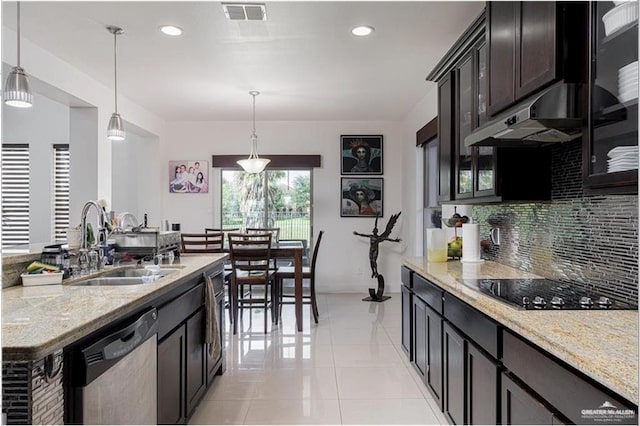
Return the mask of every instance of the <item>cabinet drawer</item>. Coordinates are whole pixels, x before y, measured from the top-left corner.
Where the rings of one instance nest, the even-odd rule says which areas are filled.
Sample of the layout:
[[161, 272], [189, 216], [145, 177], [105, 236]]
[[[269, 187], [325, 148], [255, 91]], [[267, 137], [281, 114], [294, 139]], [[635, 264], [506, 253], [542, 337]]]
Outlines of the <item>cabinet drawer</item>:
[[402, 265], [401, 270], [401, 281], [403, 285], [409, 288], [413, 288], [413, 282], [412, 280], [414, 275], [413, 271], [408, 268]]
[[495, 358], [499, 359], [499, 349], [498, 345], [499, 325], [486, 316], [450, 294], [445, 293], [444, 299], [444, 317], [465, 334], [479, 346]]
[[582, 410], [598, 410], [606, 400], [613, 404], [617, 410], [636, 410], [632, 416], [621, 418], [618, 424], [637, 424], [637, 407], [613, 395], [604, 388], [585, 379], [548, 355], [510, 332], [503, 330], [503, 362], [504, 366], [571, 421], [577, 424], [586, 424], [603, 423], [597, 421], [597, 416], [586, 416], [582, 414]]
[[158, 339], [160, 339], [188, 317], [201, 306], [204, 304], [204, 287], [202, 283], [168, 303], [158, 308]]
[[443, 311], [443, 290], [415, 273], [413, 276], [413, 291], [415, 295], [419, 297], [429, 305], [433, 309], [441, 315]]

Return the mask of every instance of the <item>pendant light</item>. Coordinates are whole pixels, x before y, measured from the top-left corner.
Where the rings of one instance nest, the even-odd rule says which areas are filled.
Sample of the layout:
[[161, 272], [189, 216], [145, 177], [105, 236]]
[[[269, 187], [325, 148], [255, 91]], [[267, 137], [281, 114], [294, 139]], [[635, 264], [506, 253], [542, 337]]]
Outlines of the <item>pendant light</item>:
[[18, 0], [17, 5], [17, 65], [11, 69], [6, 79], [3, 93], [4, 103], [10, 106], [22, 108], [27, 108], [32, 107], [33, 101], [33, 96], [30, 90], [27, 75], [21, 67], [20, 36], [20, 3]]
[[237, 163], [248, 173], [259, 173], [263, 171], [270, 160], [265, 158], [259, 158], [257, 151], [257, 136], [255, 126], [255, 97], [260, 93], [257, 91], [250, 91], [249, 93], [253, 98], [253, 127], [251, 137], [251, 151], [250, 155], [248, 159], [242, 160], [238, 160]]
[[124, 140], [126, 135], [124, 128], [124, 124], [122, 119], [118, 113], [117, 106], [117, 36], [124, 33], [123, 29], [113, 26], [108, 26], [107, 29], [114, 37], [114, 99], [115, 111], [110, 118], [107, 131], [107, 138], [111, 140], [118, 141]]

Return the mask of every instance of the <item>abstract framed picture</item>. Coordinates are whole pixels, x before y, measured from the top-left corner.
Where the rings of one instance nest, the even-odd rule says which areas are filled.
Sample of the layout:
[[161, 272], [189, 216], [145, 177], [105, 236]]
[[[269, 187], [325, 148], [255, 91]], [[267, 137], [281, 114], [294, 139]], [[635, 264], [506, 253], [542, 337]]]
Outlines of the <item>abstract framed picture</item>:
[[375, 217], [376, 215], [383, 218], [383, 178], [363, 178], [341, 177], [341, 217]]
[[192, 161], [182, 160], [171, 160], [168, 165], [169, 169], [169, 193], [208, 193], [208, 160], [196, 160]]
[[379, 175], [383, 174], [383, 135], [341, 135], [341, 174], [348, 175]]

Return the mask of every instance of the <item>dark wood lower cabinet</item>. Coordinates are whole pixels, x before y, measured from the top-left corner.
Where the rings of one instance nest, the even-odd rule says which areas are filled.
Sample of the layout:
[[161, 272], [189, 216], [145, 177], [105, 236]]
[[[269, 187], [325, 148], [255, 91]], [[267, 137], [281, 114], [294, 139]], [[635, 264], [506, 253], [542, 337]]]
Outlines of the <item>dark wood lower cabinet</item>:
[[553, 424], [554, 414], [546, 407], [533, 395], [522, 387], [507, 374], [503, 372], [502, 377], [502, 393], [501, 397], [502, 401], [502, 425], [508, 425], [512, 424], [521, 425], [548, 425]]
[[[581, 411], [588, 407], [599, 407], [605, 400], [622, 410], [629, 410], [630, 416], [617, 420], [618, 424], [637, 424], [637, 405], [622, 398], [573, 368], [496, 322], [488, 316], [430, 282], [414, 275], [410, 304], [403, 299], [402, 308], [403, 324], [408, 311], [413, 322], [410, 334], [413, 355], [412, 364], [451, 424], [585, 424]], [[586, 419], [594, 425], [597, 420]]]
[[185, 358], [186, 338], [185, 325], [182, 325], [158, 343], [157, 349], [158, 359], [157, 403], [158, 409], [158, 424], [181, 424], [186, 421], [185, 404], [185, 389], [183, 381], [186, 363]]
[[442, 328], [443, 321], [441, 316], [427, 305], [425, 310], [426, 316], [426, 324], [425, 328], [427, 334], [426, 338], [427, 348], [427, 372], [425, 376], [425, 384], [442, 410], [443, 397], [443, 367], [442, 344]]
[[426, 303], [417, 297], [413, 297], [413, 323], [414, 327], [413, 342], [414, 351], [413, 358], [413, 364], [417, 371], [424, 381], [427, 370], [427, 366], [426, 315]]
[[445, 322], [443, 326], [443, 343], [442, 347], [443, 351], [444, 367], [444, 413], [452, 424], [461, 425], [466, 423], [466, 401], [467, 399], [465, 387], [466, 381], [466, 341], [455, 329]]
[[471, 424], [484, 425], [499, 424], [499, 386], [500, 364], [495, 360], [476, 347], [476, 346], [468, 342], [467, 347], [467, 411], [468, 417], [466, 423]]
[[431, 393], [434, 399], [442, 410], [443, 392], [442, 325], [443, 321], [441, 316], [420, 298], [413, 294], [413, 336], [412, 340], [413, 350], [413, 364], [416, 370], [421, 376], [426, 386]]
[[[184, 424], [194, 412], [206, 390], [211, 384], [216, 374], [223, 374], [224, 340], [222, 344], [222, 353], [215, 357], [210, 356], [205, 339], [206, 315], [204, 278], [196, 277], [186, 284], [183, 292], [178, 291], [163, 303], [159, 304], [158, 313], [159, 328], [158, 337], [158, 424]], [[224, 297], [217, 295], [216, 301], [218, 325], [222, 339], [224, 339]], [[222, 289], [222, 264], [212, 270], [209, 274], [219, 286], [218, 290]]]
[[206, 370], [204, 337], [205, 317], [204, 308], [202, 308], [186, 321], [186, 412], [188, 417], [191, 414], [205, 390], [206, 386], [207, 371]]
[[412, 344], [411, 346], [412, 324], [412, 294], [409, 288], [401, 284], [401, 294], [402, 314], [401, 345], [404, 352], [409, 357], [409, 361], [413, 361]]

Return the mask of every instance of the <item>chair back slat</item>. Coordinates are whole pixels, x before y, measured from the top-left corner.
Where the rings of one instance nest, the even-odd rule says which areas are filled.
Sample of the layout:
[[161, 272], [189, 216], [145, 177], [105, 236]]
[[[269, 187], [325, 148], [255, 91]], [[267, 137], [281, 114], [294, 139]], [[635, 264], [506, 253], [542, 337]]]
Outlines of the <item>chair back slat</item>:
[[186, 253], [220, 253], [224, 252], [224, 234], [220, 232], [218, 233], [181, 233], [181, 252]]
[[249, 274], [264, 273], [269, 270], [269, 262], [271, 258], [271, 241], [272, 237], [270, 233], [258, 234], [252, 234], [228, 233], [229, 248], [232, 267], [233, 271], [241, 271]]
[[277, 228], [246, 228], [246, 233], [249, 234], [261, 234], [268, 233], [272, 235], [272, 241], [277, 243], [279, 240], [279, 236], [280, 228], [275, 227]]

